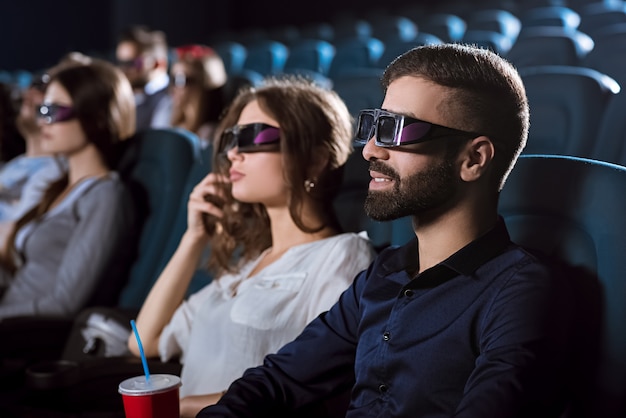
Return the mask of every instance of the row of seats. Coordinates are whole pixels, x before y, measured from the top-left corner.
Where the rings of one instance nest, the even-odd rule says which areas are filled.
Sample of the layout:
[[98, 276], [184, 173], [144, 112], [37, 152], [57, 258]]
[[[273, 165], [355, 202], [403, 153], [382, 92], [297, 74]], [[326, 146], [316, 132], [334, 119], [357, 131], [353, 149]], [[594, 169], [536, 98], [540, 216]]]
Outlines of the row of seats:
[[[599, 379], [586, 375], [580, 377], [581, 399], [586, 399], [592, 388], [606, 411], [617, 411], [624, 407], [626, 391], [626, 323], [622, 320], [626, 315], [626, 306], [623, 302], [626, 286], [623, 276], [626, 266], [626, 259], [621, 256], [626, 249], [626, 220], [621, 213], [626, 204], [626, 198], [614, 191], [626, 186], [626, 167], [576, 157], [547, 155], [524, 155], [519, 159], [500, 196], [499, 210], [507, 223], [513, 240], [533, 250], [538, 250], [571, 263], [576, 274], [571, 276], [573, 286], [587, 286], [585, 295], [597, 301], [595, 312], [581, 312], [581, 329], [596, 328], [600, 343], [598, 347]], [[168, 168], [162, 170], [155, 166], [149, 148], [159, 151], [180, 152], [193, 166], [201, 160], [194, 160], [189, 143], [170, 132], [157, 131], [149, 133], [137, 142], [136, 150], [140, 159], [146, 158], [145, 165], [155, 176], [152, 180], [142, 179], [140, 168], [133, 169], [135, 179], [149, 183], [162, 182], [163, 193], [147, 184], [151, 209], [149, 216], [166, 223], [170, 227], [152, 225], [156, 232], [145, 232], [162, 247], [150, 261], [153, 270], [158, 270], [159, 260], [164, 259], [171, 240], [178, 240], [180, 232], [175, 225], [180, 212], [174, 210], [181, 199], [166, 200], [170, 184], [190, 182], [178, 180], [170, 182], [163, 175], [175, 173]], [[410, 220], [406, 218], [390, 222], [375, 222], [366, 217], [362, 208], [368, 185], [367, 165], [357, 148], [348, 161], [344, 181], [336, 203], [342, 225], [349, 231], [367, 230], [375, 245], [402, 244], [414, 237]], [[136, 375], [139, 362], [124, 358], [103, 359], [99, 357], [89, 360], [77, 381], [94, 388], [96, 393], [116, 396], [116, 384], [124, 378]], [[141, 300], [140, 294], [152, 285], [152, 272], [146, 271], [147, 276], [132, 278], [125, 290], [136, 302]], [[56, 328], [48, 328], [30, 336], [38, 341]], [[153, 363], [153, 371], [169, 370], [174, 365]], [[78, 400], [76, 404], [94, 407], [96, 400]], [[37, 396], [50, 395], [58, 392], [40, 391]], [[197, 173], [204, 173], [203, 164], [196, 165]], [[129, 306], [123, 296], [118, 307]], [[579, 344], [590, 339], [590, 335], [582, 335]], [[153, 206], [157, 203], [170, 208], [163, 209]], [[33, 349], [33, 340], [25, 345]], [[9, 327], [12, 320], [2, 324]], [[610, 413], [596, 416], [615, 416]], [[145, 252], [141, 257], [148, 260]], [[594, 280], [588, 282], [589, 274]], [[144, 146], [151, 140], [150, 147]]]
[[[519, 18], [506, 9], [478, 9], [464, 17], [449, 12], [423, 13], [417, 17], [412, 16], [410, 9], [378, 13], [369, 20], [356, 16], [338, 15], [329, 23], [323, 22], [306, 25], [299, 29], [290, 25], [267, 30], [249, 29], [236, 33], [226, 32], [210, 40], [223, 52], [229, 52], [224, 43], [234, 42], [243, 47], [236, 51], [238, 63], [232, 63], [236, 70], [238, 65], [251, 69], [257, 65], [257, 56], [261, 50], [270, 48], [259, 41], [273, 41], [281, 45], [274, 45], [276, 58], [273, 71], [292, 68], [299, 62], [301, 49], [311, 48], [310, 41], [314, 39], [328, 42], [337, 49], [335, 55], [342, 57], [345, 43], [355, 38], [374, 39], [380, 41], [378, 49], [395, 48], [398, 43], [404, 50], [408, 46], [427, 43], [448, 42], [475, 43], [492, 49], [502, 55], [512, 54], [512, 60], [528, 58], [524, 52], [532, 51], [527, 45], [540, 36], [549, 40], [550, 46], [535, 44], [540, 52], [549, 49], [564, 50], [550, 62], [530, 62], [534, 64], [578, 64], [594, 48], [594, 42], [604, 43], [610, 27], [626, 23], [626, 7], [620, 1], [619, 5], [595, 2], [584, 15], [564, 6], [544, 6], [526, 10]], [[316, 69], [326, 75], [332, 60], [333, 50], [327, 46], [323, 49], [324, 58]], [[385, 67], [393, 56], [373, 51], [372, 65]], [[250, 63], [244, 63], [246, 49], [253, 55]], [[263, 67], [262, 74], [269, 68]], [[524, 66], [526, 61], [520, 61]]]

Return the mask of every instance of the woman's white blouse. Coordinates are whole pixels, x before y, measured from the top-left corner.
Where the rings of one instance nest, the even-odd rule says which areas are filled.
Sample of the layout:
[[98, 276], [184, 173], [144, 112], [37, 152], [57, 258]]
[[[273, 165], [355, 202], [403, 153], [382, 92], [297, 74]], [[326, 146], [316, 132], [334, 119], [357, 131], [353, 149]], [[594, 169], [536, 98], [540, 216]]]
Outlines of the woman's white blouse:
[[159, 342], [159, 351], [163, 362], [179, 355], [183, 364], [181, 397], [222, 392], [248, 368], [261, 364], [264, 356], [274, 352], [298, 336], [306, 325], [317, 316], [331, 307], [360, 271], [366, 269], [376, 255], [365, 233], [344, 233], [336, 236], [290, 248], [281, 258], [252, 276], [247, 277], [263, 256], [244, 264], [236, 274], [226, 274], [192, 295], [178, 308], [169, 324], [164, 329]]

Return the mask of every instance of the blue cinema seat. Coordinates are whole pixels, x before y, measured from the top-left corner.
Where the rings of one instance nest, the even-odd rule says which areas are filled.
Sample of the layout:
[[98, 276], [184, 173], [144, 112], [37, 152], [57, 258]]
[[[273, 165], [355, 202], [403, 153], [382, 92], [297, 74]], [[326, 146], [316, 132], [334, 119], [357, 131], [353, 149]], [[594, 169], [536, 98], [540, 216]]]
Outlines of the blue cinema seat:
[[352, 37], [335, 42], [335, 55], [332, 61], [328, 72], [328, 76], [333, 79], [337, 77], [351, 72], [356, 69], [367, 68], [376, 68], [379, 60], [384, 51], [384, 43], [377, 38], [369, 37]]
[[581, 64], [585, 58], [594, 48], [594, 40], [586, 34], [575, 29], [570, 29], [554, 26], [536, 26], [522, 30], [514, 44], [504, 57], [519, 68], [523, 67], [543, 65], [558, 65], [577, 66]]
[[626, 84], [626, 23], [619, 23], [606, 26], [594, 33], [594, 48], [585, 57], [581, 65], [598, 70], [610, 76], [623, 86]]
[[267, 39], [258, 39], [246, 45], [247, 51], [247, 55], [243, 65], [244, 69], [256, 71], [264, 76], [279, 73], [283, 71], [289, 52], [289, 48], [283, 43]]
[[372, 36], [379, 39], [394, 39], [406, 41], [412, 41], [416, 36], [418, 32], [418, 28], [415, 22], [406, 16], [392, 15], [380, 15], [370, 20], [372, 29]]
[[463, 18], [457, 15], [449, 13], [434, 13], [422, 15], [418, 18], [414, 18], [418, 25], [419, 31], [433, 34], [445, 42], [457, 42], [461, 41], [467, 29], [467, 23]]
[[293, 43], [289, 48], [289, 55], [284, 66], [285, 73], [296, 73], [303, 70], [315, 72], [323, 75], [327, 75], [331, 64], [335, 54], [335, 48], [331, 42], [319, 39], [304, 39]]
[[415, 47], [425, 45], [440, 44], [444, 42], [434, 35], [426, 33], [419, 32], [413, 40], [407, 41], [396, 39], [384, 39], [385, 49], [378, 62], [378, 67], [385, 68], [396, 58], [405, 52]]
[[611, 99], [621, 88], [616, 81], [606, 75], [592, 69], [573, 66], [537, 66], [520, 68], [520, 74], [525, 85], [531, 111], [530, 116], [530, 128], [528, 142], [524, 152], [528, 154], [555, 154], [592, 157], [594, 145], [605, 108]]
[[513, 43], [514, 43], [522, 27], [520, 19], [510, 12], [502, 9], [484, 9], [480, 8], [470, 13], [466, 17], [467, 27], [467, 31], [488, 31], [500, 33], [505, 36]]
[[231, 75], [240, 72], [243, 68], [247, 55], [247, 50], [245, 46], [240, 43], [232, 41], [220, 41], [214, 43], [212, 46], [220, 57], [222, 58], [227, 74]]
[[523, 155], [519, 159], [501, 193], [498, 209], [505, 219], [513, 241], [551, 257], [565, 261], [572, 269], [569, 277], [574, 288], [578, 291], [576, 327], [579, 334], [572, 342], [572, 348], [581, 349], [574, 358], [572, 378], [573, 403], [567, 417], [602, 418], [623, 418], [626, 414], [626, 283], [624, 276], [626, 269], [626, 218], [624, 212], [626, 205], [626, 194], [619, 192], [626, 188], [626, 167], [582, 158], [563, 156]]
[[553, 5], [549, 6], [534, 7], [524, 11], [520, 14], [520, 18], [522, 25], [522, 31], [528, 28], [535, 27], [543, 27], [547, 26], [554, 27], [559, 27], [564, 29], [575, 30], [579, 27], [581, 18], [578, 12], [568, 7], [564, 6]]
[[380, 82], [382, 76], [383, 70], [376, 68], [359, 68], [351, 70], [347, 70], [343, 73], [333, 78], [334, 89], [344, 101], [351, 114], [356, 117], [361, 109], [380, 107], [384, 97], [382, 86]]

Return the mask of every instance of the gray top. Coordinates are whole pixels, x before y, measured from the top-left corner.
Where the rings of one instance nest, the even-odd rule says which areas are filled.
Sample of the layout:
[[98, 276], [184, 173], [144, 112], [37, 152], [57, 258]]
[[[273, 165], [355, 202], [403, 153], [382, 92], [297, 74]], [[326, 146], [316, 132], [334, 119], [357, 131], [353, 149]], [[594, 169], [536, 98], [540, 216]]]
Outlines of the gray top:
[[29, 157], [25, 155], [20, 155], [6, 163], [0, 171], [0, 221], [12, 221], [18, 219], [38, 203], [47, 187], [62, 176], [66, 165], [65, 161], [49, 155], [43, 156]]
[[105, 178], [87, 178], [73, 188], [63, 201], [38, 220], [24, 226], [19, 232], [15, 243], [23, 263], [13, 276], [0, 267], [0, 275], [0, 318], [25, 315], [46, 315], [69, 316], [76, 313], [87, 303], [99, 281], [108, 279], [104, 275], [110, 265], [114, 262], [133, 230], [133, 206], [130, 194], [115, 172]]

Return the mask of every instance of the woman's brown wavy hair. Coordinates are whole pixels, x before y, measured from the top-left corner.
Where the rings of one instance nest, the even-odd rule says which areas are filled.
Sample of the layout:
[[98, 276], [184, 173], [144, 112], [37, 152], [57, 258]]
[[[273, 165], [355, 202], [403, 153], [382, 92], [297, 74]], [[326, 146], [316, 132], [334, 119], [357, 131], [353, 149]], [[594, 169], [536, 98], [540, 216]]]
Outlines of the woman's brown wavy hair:
[[[352, 150], [352, 119], [344, 102], [334, 91], [323, 88], [301, 78], [291, 76], [279, 78], [267, 78], [261, 87], [249, 87], [239, 92], [222, 119], [218, 128], [215, 143], [214, 167], [216, 172], [227, 175], [230, 164], [223, 151], [225, 145], [221, 139], [221, 134], [225, 129], [236, 125], [243, 108], [256, 99], [261, 109], [278, 122], [280, 129], [280, 143], [284, 169], [284, 177], [289, 189], [289, 213], [296, 224], [302, 231], [315, 232], [329, 226], [341, 230], [332, 204], [343, 178], [343, 166]], [[219, 233], [213, 234], [209, 263], [209, 269], [218, 273], [235, 269], [237, 259], [250, 260], [269, 247], [272, 241], [268, 216], [262, 204], [251, 204], [235, 201], [226, 189], [227, 200], [224, 206], [224, 215], [220, 223]], [[322, 223], [318, 225], [306, 225], [302, 217], [306, 195], [313, 199], [316, 211], [321, 215]], [[312, 180], [316, 185], [307, 192], [305, 180]]]
[[[135, 107], [132, 89], [124, 74], [113, 65], [105, 61], [86, 57], [84, 61], [63, 62], [51, 70], [49, 85], [54, 82], [59, 83], [69, 94], [79, 122], [87, 139], [95, 145], [100, 152], [106, 164], [110, 167], [115, 158], [116, 153], [115, 144], [132, 136], [135, 131]], [[17, 268], [13, 255], [15, 251], [14, 241], [18, 230], [29, 222], [39, 220], [49, 209], [52, 204], [68, 186], [68, 177], [67, 173], [58, 180], [52, 183], [44, 193], [41, 201], [17, 221], [7, 240], [7, 250], [0, 259], [0, 263], [10, 272], [14, 272]]]

